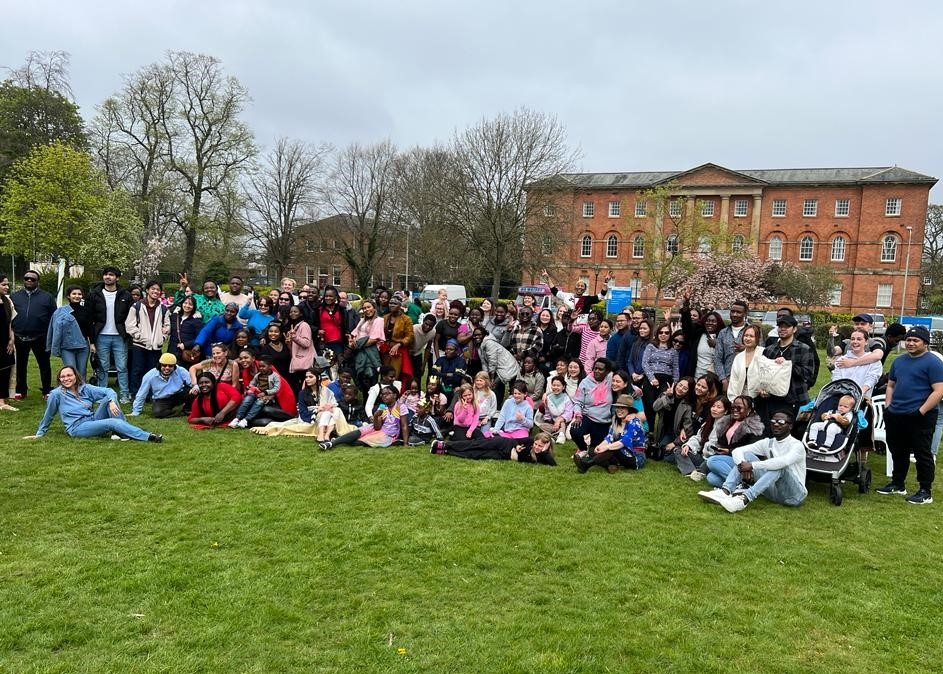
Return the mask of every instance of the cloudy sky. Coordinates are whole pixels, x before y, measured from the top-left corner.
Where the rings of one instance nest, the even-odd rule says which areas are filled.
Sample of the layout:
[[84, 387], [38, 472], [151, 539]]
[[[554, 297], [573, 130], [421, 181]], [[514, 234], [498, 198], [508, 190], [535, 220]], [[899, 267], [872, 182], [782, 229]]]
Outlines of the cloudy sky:
[[[160, 59], [168, 49], [214, 54], [250, 91], [253, 101], [245, 116], [263, 146], [282, 135], [338, 145], [389, 139], [403, 147], [433, 143], [481, 119], [522, 106], [556, 115], [566, 126], [571, 144], [582, 152], [578, 171], [684, 170], [709, 161], [735, 169], [896, 165], [943, 179], [943, 137], [939, 127], [943, 105], [942, 3], [932, 0], [899, 2], [796, 0], [790, 2], [585, 0], [581, 3], [531, 0], [421, 1], [308, 0], [148, 2], [97, 0], [93, 3], [1, 0], [0, 66], [17, 67], [30, 50], [66, 50], [72, 55], [71, 76], [75, 96], [87, 119], [100, 101], [120, 88], [123, 76]], [[943, 202], [943, 186], [931, 193], [932, 202]]]

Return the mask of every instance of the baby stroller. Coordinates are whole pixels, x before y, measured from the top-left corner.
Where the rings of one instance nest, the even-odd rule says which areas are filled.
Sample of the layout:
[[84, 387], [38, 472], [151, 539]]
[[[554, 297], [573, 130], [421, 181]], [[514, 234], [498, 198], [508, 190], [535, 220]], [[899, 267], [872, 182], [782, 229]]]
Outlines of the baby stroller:
[[843, 498], [841, 483], [846, 480], [857, 484], [859, 493], [868, 493], [871, 482], [871, 470], [867, 466], [867, 451], [858, 448], [859, 414], [864, 398], [863, 392], [857, 383], [849, 379], [841, 379], [830, 382], [823, 387], [816, 398], [811, 416], [811, 421], [820, 420], [822, 414], [836, 409], [840, 398], [847, 395], [853, 398], [852, 420], [848, 427], [835, 436], [830, 446], [808, 446], [821, 441], [821, 434], [817, 437], [811, 437], [811, 422], [805, 431], [802, 441], [806, 448], [806, 459], [807, 477], [821, 480], [830, 479], [829, 501], [835, 505], [841, 505]]

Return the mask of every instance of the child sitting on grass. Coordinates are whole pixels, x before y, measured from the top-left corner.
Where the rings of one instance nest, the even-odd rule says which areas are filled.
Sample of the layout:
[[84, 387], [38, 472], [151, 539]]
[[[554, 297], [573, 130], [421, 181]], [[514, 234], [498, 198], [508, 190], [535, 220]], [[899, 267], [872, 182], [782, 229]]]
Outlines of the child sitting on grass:
[[274, 371], [272, 357], [264, 356], [258, 360], [258, 371], [252, 379], [246, 391], [245, 397], [237, 410], [236, 416], [229, 424], [229, 428], [247, 428], [248, 424], [259, 415], [265, 405], [275, 398], [281, 386], [281, 377]]
[[435, 418], [431, 413], [431, 401], [423, 396], [417, 404], [416, 414], [412, 418], [409, 423], [410, 433], [409, 446], [415, 446], [422, 445], [436, 440], [443, 441], [443, 435]]

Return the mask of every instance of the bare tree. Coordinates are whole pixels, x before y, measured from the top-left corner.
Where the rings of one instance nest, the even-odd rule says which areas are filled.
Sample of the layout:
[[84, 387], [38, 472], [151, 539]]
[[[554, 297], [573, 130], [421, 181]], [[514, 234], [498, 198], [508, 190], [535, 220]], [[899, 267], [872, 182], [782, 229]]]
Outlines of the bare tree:
[[319, 191], [325, 168], [325, 157], [331, 151], [328, 146], [313, 147], [303, 141], [280, 138], [261, 164], [250, 177], [245, 220], [246, 230], [256, 245], [261, 247], [266, 266], [275, 271], [275, 277], [281, 277], [294, 256], [297, 228], [304, 221], [313, 217], [319, 201]]
[[198, 237], [203, 228], [203, 203], [206, 196], [213, 196], [240, 173], [255, 153], [252, 132], [238, 117], [249, 100], [248, 91], [233, 77], [224, 74], [219, 60], [211, 56], [186, 52], [170, 52], [163, 66], [174, 90], [173, 107], [161, 119], [167, 146], [165, 159], [168, 169], [180, 177], [180, 188], [188, 206], [177, 222], [184, 239], [184, 269], [192, 270]]
[[401, 174], [401, 163], [395, 146], [388, 141], [365, 146], [353, 143], [337, 154], [328, 178], [324, 195], [326, 204], [342, 225], [343, 234], [339, 243], [339, 252], [351, 269], [362, 294], [367, 292], [373, 271], [392, 248], [393, 242], [404, 233], [403, 227], [405, 216], [399, 196], [398, 185]]
[[920, 308], [931, 313], [938, 313], [943, 311], [943, 205], [930, 204], [927, 209], [921, 270], [921, 276], [929, 280], [929, 284], [925, 283], [920, 283]]
[[540, 199], [528, 197], [528, 185], [571, 170], [579, 154], [567, 147], [565, 128], [555, 117], [522, 108], [511, 114], [503, 114], [455, 134], [450, 147], [457, 163], [447, 194], [451, 200], [449, 212], [455, 227], [470, 248], [479, 252], [481, 269], [491, 277], [492, 295], [499, 295], [502, 277], [509, 274], [518, 277], [529, 259], [540, 267], [546, 263], [533, 255], [524, 256], [526, 234], [540, 241], [542, 237], [539, 232], [525, 232], [528, 223], [540, 223], [537, 217], [544, 205]]
[[70, 53], [60, 50], [53, 51], [32, 51], [27, 55], [25, 63], [16, 69], [8, 69], [10, 79], [14, 84], [27, 88], [35, 87], [50, 93], [56, 93], [70, 100], [74, 99], [69, 77]]

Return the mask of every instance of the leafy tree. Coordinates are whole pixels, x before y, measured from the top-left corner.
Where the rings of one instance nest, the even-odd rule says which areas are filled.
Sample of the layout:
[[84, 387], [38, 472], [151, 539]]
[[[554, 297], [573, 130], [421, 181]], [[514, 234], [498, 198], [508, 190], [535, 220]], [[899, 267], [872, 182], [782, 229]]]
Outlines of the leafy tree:
[[825, 306], [829, 304], [832, 291], [839, 283], [839, 278], [830, 267], [814, 265], [800, 267], [790, 263], [772, 264], [768, 270], [765, 284], [771, 295], [791, 300], [801, 311], [806, 312], [813, 306]]
[[87, 139], [78, 107], [56, 91], [36, 86], [20, 86], [10, 80], [0, 83], [0, 184], [4, 181], [12, 164], [28, 155], [35, 146], [60, 142], [82, 151], [87, 147]]
[[27, 157], [14, 164], [0, 201], [0, 219], [5, 225], [3, 233], [3, 250], [8, 253], [27, 255], [34, 259], [46, 256], [74, 262], [80, 257], [82, 243], [88, 239], [90, 223], [108, 206], [107, 191], [99, 173], [94, 169], [89, 155], [59, 142], [48, 145], [37, 146]]
[[[711, 251], [724, 250], [726, 242], [701, 215], [701, 204], [685, 197], [678, 186], [669, 182], [638, 193], [640, 198], [646, 202], [646, 215], [643, 221], [644, 250], [641, 264], [648, 286], [655, 290], [653, 305], [658, 305], [664, 291], [683, 286], [687, 278], [710, 258]], [[633, 210], [631, 229], [636, 229], [639, 221]]]
[[920, 282], [920, 304], [921, 310], [934, 314], [943, 313], [943, 205], [936, 205], [932, 204], [928, 206], [925, 228], [925, 238], [922, 259], [921, 276], [929, 279], [929, 285]]
[[[115, 265], [122, 269], [137, 268], [138, 258], [141, 254], [138, 243], [143, 231], [143, 226], [134, 205], [132, 197], [121, 189], [113, 190], [107, 189], [103, 182], [103, 177], [99, 174], [98, 178], [104, 191], [104, 200], [101, 208], [93, 212], [87, 223], [82, 239], [78, 242], [77, 257], [86, 268], [86, 274], [91, 270], [96, 270], [107, 264]], [[149, 248], [151, 259], [158, 258], [154, 265], [155, 269], [164, 248], [152, 241]], [[145, 274], [138, 274], [137, 279], [147, 278]]]
[[677, 296], [690, 298], [692, 306], [719, 308], [725, 308], [738, 299], [753, 302], [766, 299], [769, 294], [765, 284], [770, 263], [761, 261], [753, 255], [715, 254], [699, 259], [692, 272], [683, 276], [680, 280], [665, 289], [674, 290]]

